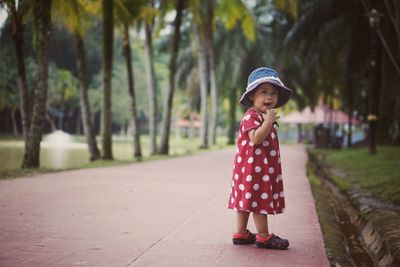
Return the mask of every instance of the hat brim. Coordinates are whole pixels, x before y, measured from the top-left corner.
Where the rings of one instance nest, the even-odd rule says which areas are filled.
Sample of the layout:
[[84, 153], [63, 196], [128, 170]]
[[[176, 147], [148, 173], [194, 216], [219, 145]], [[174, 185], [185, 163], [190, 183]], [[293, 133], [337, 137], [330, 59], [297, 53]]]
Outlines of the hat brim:
[[243, 106], [249, 109], [252, 105], [252, 103], [248, 96], [253, 91], [261, 84], [266, 83], [268, 83], [274, 86], [278, 91], [278, 98], [276, 106], [273, 108], [278, 108], [284, 105], [288, 102], [292, 95], [293, 91], [289, 88], [280, 84], [276, 81], [272, 80], [267, 80], [269, 81], [261, 81], [257, 83], [251, 84], [251, 86], [247, 87], [245, 91], [241, 97], [239, 103]]

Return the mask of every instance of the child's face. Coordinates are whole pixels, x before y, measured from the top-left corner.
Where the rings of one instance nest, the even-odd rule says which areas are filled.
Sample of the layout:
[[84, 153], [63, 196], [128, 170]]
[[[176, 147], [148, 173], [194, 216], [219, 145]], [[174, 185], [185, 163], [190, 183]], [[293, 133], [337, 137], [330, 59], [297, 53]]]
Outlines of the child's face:
[[272, 85], [268, 83], [264, 83], [260, 85], [259, 85], [255, 92], [250, 98], [253, 102], [253, 107], [259, 111], [263, 113], [264, 113], [269, 109], [271, 109], [275, 107], [277, 103], [278, 97], [278, 92], [276, 88]]

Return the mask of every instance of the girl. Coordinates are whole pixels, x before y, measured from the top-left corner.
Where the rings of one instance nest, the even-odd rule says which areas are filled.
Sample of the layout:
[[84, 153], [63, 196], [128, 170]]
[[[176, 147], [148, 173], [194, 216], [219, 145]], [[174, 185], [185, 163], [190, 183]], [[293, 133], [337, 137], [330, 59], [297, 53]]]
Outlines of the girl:
[[[228, 208], [237, 210], [237, 232], [232, 236], [234, 245], [252, 244], [256, 243], [256, 247], [274, 249], [288, 249], [289, 241], [271, 233], [269, 233], [267, 215], [283, 213], [285, 209], [280, 154], [277, 133], [276, 112], [272, 109], [280, 107], [287, 103], [292, 94], [292, 90], [284, 86], [278, 76], [277, 72], [269, 68], [263, 67], [255, 70], [249, 75], [247, 87], [240, 100], [240, 104], [248, 108], [241, 122], [238, 137], [238, 146], [235, 158], [232, 179], [232, 186], [228, 204]], [[257, 236], [246, 229], [250, 213], [252, 212], [257, 231]]]

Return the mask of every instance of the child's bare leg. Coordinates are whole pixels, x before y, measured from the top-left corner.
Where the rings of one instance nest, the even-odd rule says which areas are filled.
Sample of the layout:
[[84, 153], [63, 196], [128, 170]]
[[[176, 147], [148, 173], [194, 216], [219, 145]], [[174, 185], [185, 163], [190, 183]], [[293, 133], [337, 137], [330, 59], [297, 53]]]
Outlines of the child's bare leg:
[[268, 237], [269, 235], [268, 224], [268, 220], [267, 215], [257, 213], [253, 212], [253, 217], [256, 227], [258, 234], [264, 236], [264, 237]]
[[249, 212], [237, 211], [237, 233], [247, 233], [247, 226], [250, 213]]

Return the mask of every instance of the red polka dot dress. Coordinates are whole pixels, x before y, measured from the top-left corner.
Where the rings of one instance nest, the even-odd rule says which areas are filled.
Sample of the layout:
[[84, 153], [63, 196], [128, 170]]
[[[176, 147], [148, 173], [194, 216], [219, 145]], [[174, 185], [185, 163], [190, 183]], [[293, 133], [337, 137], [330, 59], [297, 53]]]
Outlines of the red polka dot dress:
[[255, 145], [250, 140], [248, 133], [250, 130], [259, 128], [263, 121], [263, 117], [250, 107], [245, 114], [240, 125], [237, 147], [233, 169], [231, 191], [227, 208], [243, 211], [260, 213], [261, 214], [277, 214], [285, 212], [285, 206], [280, 156], [278, 138], [276, 130], [277, 126], [273, 125], [265, 140], [260, 145]]

